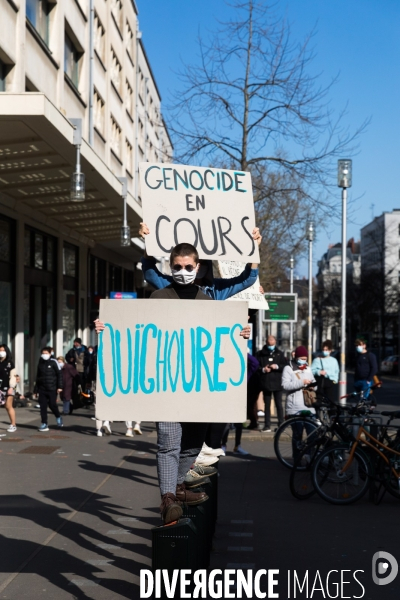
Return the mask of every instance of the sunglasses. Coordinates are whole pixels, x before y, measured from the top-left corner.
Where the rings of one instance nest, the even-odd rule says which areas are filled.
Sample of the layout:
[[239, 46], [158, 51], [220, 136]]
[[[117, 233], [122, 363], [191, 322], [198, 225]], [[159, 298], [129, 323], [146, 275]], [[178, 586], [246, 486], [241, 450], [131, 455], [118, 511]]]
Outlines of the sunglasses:
[[178, 264], [176, 264], [171, 267], [173, 271], [179, 272], [180, 270], [184, 269], [188, 272], [190, 273], [197, 268], [197, 264], [196, 266], [190, 265], [182, 266]]

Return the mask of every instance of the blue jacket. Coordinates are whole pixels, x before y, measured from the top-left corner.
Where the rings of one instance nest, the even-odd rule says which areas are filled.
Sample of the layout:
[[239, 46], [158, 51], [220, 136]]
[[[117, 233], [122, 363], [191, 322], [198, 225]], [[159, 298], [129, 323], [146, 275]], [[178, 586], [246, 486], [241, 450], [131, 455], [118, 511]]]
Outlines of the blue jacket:
[[[213, 284], [200, 287], [203, 292], [214, 300], [224, 300], [250, 287], [256, 282], [258, 275], [258, 269], [253, 269], [247, 264], [244, 271], [237, 277], [227, 279], [217, 278], [213, 278]], [[144, 279], [150, 283], [155, 289], [162, 289], [174, 282], [172, 277], [161, 273], [158, 269], [154, 258], [144, 257], [140, 260], [142, 260]]]

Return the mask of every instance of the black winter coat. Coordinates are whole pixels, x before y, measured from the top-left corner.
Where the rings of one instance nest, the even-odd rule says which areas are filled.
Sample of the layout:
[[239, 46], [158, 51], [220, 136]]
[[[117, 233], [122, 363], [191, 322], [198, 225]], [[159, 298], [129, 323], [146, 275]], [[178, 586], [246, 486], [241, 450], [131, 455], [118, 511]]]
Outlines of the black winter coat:
[[260, 378], [261, 389], [267, 391], [278, 391], [282, 390], [281, 379], [283, 369], [288, 363], [282, 351], [281, 351], [276, 348], [271, 352], [268, 348], [266, 344], [256, 355], [256, 357], [259, 361], [262, 368], [273, 364], [277, 364], [279, 368], [277, 370], [273, 370], [269, 373], [261, 373]]
[[36, 382], [36, 386], [37, 391], [55, 391], [63, 388], [63, 382], [62, 371], [58, 367], [57, 363], [53, 360], [45, 360], [40, 357], [37, 372]]

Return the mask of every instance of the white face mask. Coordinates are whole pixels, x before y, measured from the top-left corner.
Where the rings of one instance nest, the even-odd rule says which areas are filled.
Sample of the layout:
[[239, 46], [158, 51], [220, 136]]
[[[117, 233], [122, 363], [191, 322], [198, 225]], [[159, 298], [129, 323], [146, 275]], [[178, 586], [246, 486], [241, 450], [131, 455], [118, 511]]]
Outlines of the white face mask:
[[197, 269], [192, 270], [194, 271], [189, 272], [184, 269], [178, 270], [180, 271], [175, 271], [172, 269], [171, 271], [173, 279], [175, 282], [181, 285], [185, 285], [192, 284], [196, 278], [197, 276]]
[[5, 358], [6, 356], [6, 352], [4, 351], [0, 351], [0, 358]]
[[59, 368], [63, 368], [64, 367], [64, 363], [60, 362], [58, 362], [58, 364]]
[[41, 358], [45, 360], [49, 360], [50, 358], [50, 354], [46, 353], [42, 353], [44, 354], [41, 354]]

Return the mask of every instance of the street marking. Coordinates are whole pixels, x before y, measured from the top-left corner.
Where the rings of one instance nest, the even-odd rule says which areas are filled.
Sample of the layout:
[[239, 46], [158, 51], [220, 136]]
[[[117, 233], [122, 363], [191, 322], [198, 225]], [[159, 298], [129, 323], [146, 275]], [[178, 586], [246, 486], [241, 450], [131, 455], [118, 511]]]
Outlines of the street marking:
[[253, 533], [249, 532], [230, 532], [229, 535], [231, 537], [253, 537]]
[[109, 530], [107, 533], [107, 535], [126, 535], [131, 533], [131, 531], [130, 530], [118, 529], [116, 530]]
[[70, 586], [74, 585], [80, 588], [83, 587], [94, 587], [99, 585], [100, 581], [99, 579], [94, 580], [80, 579], [73, 579], [67, 584]]
[[114, 559], [91, 559], [86, 561], [86, 563], [87, 563], [94, 566], [106, 566], [110, 564], [111, 563], [115, 562]]
[[228, 547], [228, 551], [238, 551], [247, 552], [251, 552], [253, 551], [253, 547], [237, 546], [233, 546], [235, 547]]
[[253, 524], [253, 520], [231, 520], [231, 524]]
[[101, 549], [106, 549], [110, 550], [117, 549], [121, 549], [121, 546], [112, 544], [105, 543], [102, 543], [97, 545], [97, 547]]

